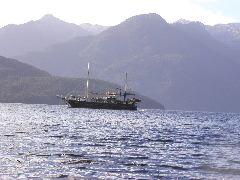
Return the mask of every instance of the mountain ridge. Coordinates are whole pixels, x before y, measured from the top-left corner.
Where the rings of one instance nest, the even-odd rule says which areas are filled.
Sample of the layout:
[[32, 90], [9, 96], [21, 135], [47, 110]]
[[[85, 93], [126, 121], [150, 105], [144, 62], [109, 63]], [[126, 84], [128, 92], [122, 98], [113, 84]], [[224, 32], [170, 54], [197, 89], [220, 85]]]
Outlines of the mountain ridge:
[[[229, 24], [224, 24], [208, 25], [204, 25], [205, 30], [213, 37], [217, 40], [232, 48], [239, 50], [240, 46], [240, 23], [227, 23]], [[182, 24], [184, 25], [192, 23], [200, 23], [198, 22], [190, 21], [183, 19], [181, 19], [172, 24]]]
[[94, 29], [89, 26], [89, 30], [83, 28], [79, 25], [74, 24], [65, 22], [57, 18], [52, 15], [44, 15], [41, 19], [34, 21], [30, 21], [23, 24], [17, 25], [8, 25], [0, 29], [0, 54], [6, 57], [10, 57], [14, 58], [15, 56], [27, 53], [32, 51], [36, 51], [43, 50], [48, 47], [55, 44], [67, 41], [73, 38], [80, 36], [86, 36], [98, 34], [102, 31], [97, 28], [95, 33]]
[[[168, 109], [194, 110], [207, 111], [239, 111], [237, 98], [240, 81], [235, 77], [239, 77], [238, 68], [239, 68], [238, 53], [212, 37], [208, 32], [203, 29], [202, 24], [190, 24], [192, 28], [180, 28], [175, 25], [169, 24], [160, 16], [156, 14], [146, 14], [130, 18], [118, 25], [110, 28], [99, 34], [93, 37], [79, 38], [61, 44], [61, 48], [54, 46], [44, 52], [23, 57], [19, 57], [20, 60], [40, 67], [54, 74], [72, 77], [81, 77], [85, 75], [86, 71], [83, 65], [89, 62], [93, 65], [92, 70], [95, 76], [108, 81], [115, 82], [121, 82], [119, 80], [124, 71], [129, 73], [132, 80], [134, 89], [165, 104]], [[64, 64], [64, 68], [60, 65], [56, 68], [49, 64]]]

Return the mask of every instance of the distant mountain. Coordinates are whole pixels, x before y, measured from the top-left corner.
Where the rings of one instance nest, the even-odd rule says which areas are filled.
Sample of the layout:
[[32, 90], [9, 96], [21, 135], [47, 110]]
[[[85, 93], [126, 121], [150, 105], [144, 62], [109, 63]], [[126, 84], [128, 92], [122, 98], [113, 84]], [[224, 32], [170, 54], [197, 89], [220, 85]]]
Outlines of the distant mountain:
[[[40, 103], [49, 104], [57, 104], [61, 103], [59, 99], [56, 98], [56, 94], [61, 94], [65, 95], [69, 93], [74, 92], [82, 94], [85, 92], [85, 84], [86, 80], [82, 78], [81, 79], [73, 78], [66, 78], [56, 77], [52, 76], [46, 72], [40, 70], [31, 66], [17, 61], [12, 59], [8, 59], [0, 56], [0, 103], [6, 102], [11, 103], [29, 103], [42, 104]], [[115, 90], [119, 86], [115, 84], [104, 81], [91, 79], [90, 90], [94, 92], [104, 92], [107, 90], [111, 89]], [[146, 108], [164, 108], [161, 104], [144, 96], [138, 95], [143, 101], [139, 107]]]
[[94, 25], [89, 23], [84, 23], [79, 25], [80, 27], [88, 32], [91, 32], [89, 33], [96, 35], [94, 34], [98, 34], [104, 31], [110, 27], [106, 26], [103, 26], [95, 24]]
[[220, 24], [213, 26], [206, 26], [207, 31], [215, 38], [220, 41], [226, 44], [239, 50], [240, 50], [240, 23], [232, 23], [230, 24]]
[[156, 14], [146, 14], [132, 17], [117, 26], [111, 27], [100, 34], [92, 37], [81, 37], [51, 47], [42, 52], [30, 53], [24, 56], [18, 57], [22, 61], [33, 65], [50, 72], [56, 75], [74, 77], [83, 77], [86, 73], [86, 66], [87, 62], [91, 63], [92, 76], [109, 81], [121, 83], [124, 72], [129, 72], [130, 83], [135, 90], [164, 103], [168, 109], [194, 110], [207, 111], [240, 111], [239, 100], [240, 83], [239, 62], [239, 53], [212, 37], [206, 30], [203, 24], [199, 23], [175, 24], [169, 24], [160, 16]]
[[188, 24], [193, 22], [194, 21], [190, 21], [185, 19], [180, 19], [174, 23], [177, 24]]
[[[42, 50], [47, 47], [54, 44], [66, 41], [78, 36], [85, 36], [94, 34], [98, 33], [86, 29], [74, 24], [65, 22], [51, 15], [46, 15], [39, 20], [35, 21], [31, 21], [27, 23], [19, 25], [9, 25], [4, 27], [0, 29], [0, 54], [9, 57], [15, 57], [13, 56], [24, 54], [31, 51], [37, 51]], [[97, 25], [96, 30], [97, 32]]]
[[[240, 48], [240, 23], [219, 24], [213, 26], [207, 25], [203, 25], [202, 23], [198, 22], [194, 22], [182, 19], [181, 19], [174, 23], [175, 24], [179, 25], [177, 26], [189, 27], [189, 25], [197, 24], [201, 24], [202, 27], [213, 37], [217, 40], [231, 47], [239, 50]], [[188, 26], [185, 26], [186, 25]]]

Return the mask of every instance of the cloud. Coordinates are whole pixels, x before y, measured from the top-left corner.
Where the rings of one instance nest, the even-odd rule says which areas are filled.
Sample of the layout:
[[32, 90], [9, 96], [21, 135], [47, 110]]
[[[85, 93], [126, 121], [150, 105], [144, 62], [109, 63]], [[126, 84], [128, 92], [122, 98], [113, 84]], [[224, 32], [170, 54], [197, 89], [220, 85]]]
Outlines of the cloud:
[[[165, 11], [163, 11], [163, 16], [165, 16], [168, 21], [172, 22], [177, 20], [177, 18], [180, 19], [180, 18], [189, 20], [194, 21], [199, 21], [205, 24], [209, 24], [211, 25], [220, 23], [224, 23], [235, 22], [236, 20], [235, 18], [228, 16], [224, 15], [224, 13], [220, 10], [216, 11], [212, 9], [209, 9], [199, 3], [199, 2], [207, 4], [212, 3], [216, 3], [219, 1], [217, 0], [182, 0], [178, 2], [177, 2], [173, 0], [169, 0], [168, 8], [167, 7]], [[174, 7], [171, 8], [171, 4], [175, 4]], [[172, 9], [172, 12], [167, 10], [167, 9]]]
[[200, 3], [205, 3], [209, 4], [210, 3], [215, 3], [220, 1], [218, 0], [192, 0], [193, 2]]

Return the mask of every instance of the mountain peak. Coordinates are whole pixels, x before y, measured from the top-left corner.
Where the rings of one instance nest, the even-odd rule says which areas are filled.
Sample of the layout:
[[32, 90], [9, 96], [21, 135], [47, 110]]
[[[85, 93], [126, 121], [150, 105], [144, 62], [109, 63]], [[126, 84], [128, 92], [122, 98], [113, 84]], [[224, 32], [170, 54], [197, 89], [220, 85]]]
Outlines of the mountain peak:
[[51, 21], [49, 22], [54, 21], [62, 21], [51, 14], [47, 14], [43, 16], [40, 20], [41, 21], [46, 21], [48, 22]]
[[192, 25], [197, 26], [204, 27], [205, 25], [199, 21], [191, 21], [183, 19], [180, 19], [174, 23], [176, 24], [189, 25], [194, 26]]
[[155, 13], [150, 13], [148, 14], [143, 14], [134, 16], [126, 20], [126, 22], [137, 21], [151, 21], [149, 22], [158, 21], [158, 22], [161, 21], [163, 23], [167, 23], [161, 16]]
[[167, 27], [169, 25], [160, 15], [153, 13], [149, 13], [151, 14], [143, 14], [134, 16], [127, 19], [119, 25], [122, 26], [120, 27], [139, 29], [152, 27], [159, 28]]
[[191, 21], [184, 19], [180, 19], [178, 20], [174, 23], [184, 24], [188, 24], [192, 22], [193, 21]]
[[51, 14], [47, 14], [43, 16], [42, 19], [57, 18]]
[[181, 19], [179, 20], [172, 24], [172, 25], [182, 29], [184, 29], [188, 31], [197, 32], [199, 33], [200, 31], [206, 33], [205, 25], [202, 23], [198, 21], [190, 21], [183, 19]]
[[78, 25], [83, 29], [94, 34], [97, 34], [109, 28], [108, 26], [103, 26], [96, 24], [85, 23]]

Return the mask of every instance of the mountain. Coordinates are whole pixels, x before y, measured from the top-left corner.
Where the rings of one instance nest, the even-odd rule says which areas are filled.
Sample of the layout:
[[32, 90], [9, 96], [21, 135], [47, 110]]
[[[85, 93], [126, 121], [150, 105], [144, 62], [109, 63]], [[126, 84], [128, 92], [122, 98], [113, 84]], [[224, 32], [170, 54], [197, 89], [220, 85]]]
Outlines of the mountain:
[[18, 58], [22, 61], [31, 64], [59, 76], [82, 77], [86, 74], [86, 63], [90, 62], [92, 71], [91, 75], [108, 81], [120, 83], [123, 76], [124, 72], [129, 72], [131, 86], [137, 91], [158, 101], [163, 103], [167, 109], [193, 110], [204, 111], [219, 111], [240, 112], [239, 99], [240, 84], [239, 75], [239, 53], [212, 37], [201, 23], [182, 24], [178, 23], [174, 24], [169, 24], [160, 16], [156, 14], [146, 14], [132, 17], [118, 25], [110, 28], [95, 36], [91, 37], [79, 37], [65, 43], [58, 44], [50, 47], [44, 51], [31, 53]]
[[207, 25], [202, 24], [203, 23], [190, 21], [183, 19], [181, 19], [174, 23], [174, 25], [178, 24], [176, 25], [184, 27], [189, 27], [193, 25], [194, 24], [201, 24], [201, 26], [213, 37], [217, 40], [232, 48], [239, 50], [240, 46], [240, 23], [219, 24], [213, 26]]
[[220, 24], [213, 26], [206, 26], [207, 31], [216, 39], [226, 44], [239, 50], [240, 50], [240, 23], [232, 23], [228, 24]]
[[39, 20], [35, 21], [31, 21], [27, 23], [19, 25], [9, 25], [4, 27], [0, 29], [0, 54], [8, 57], [12, 57], [32, 51], [38, 51], [43, 49], [51, 45], [69, 40], [72, 38], [79, 36], [83, 36], [92, 35], [93, 33], [86, 30], [80, 26], [70, 23], [65, 22], [51, 15], [46, 15]]
[[[57, 104], [61, 103], [59, 99], [56, 98], [56, 94], [61, 94], [65, 95], [74, 91], [74, 92], [82, 94], [85, 92], [85, 85], [86, 79], [82, 78], [65, 78], [52, 76], [48, 73], [44, 71], [38, 69], [31, 66], [17, 61], [12, 59], [8, 59], [0, 56], [0, 102], [17, 103], [51, 104]], [[106, 90], [119, 88], [119, 86], [115, 84], [100, 80], [91, 79], [90, 91], [97, 92], [105, 92]], [[144, 96], [138, 95], [143, 101], [143, 103], [140, 103], [139, 107], [146, 108], [164, 108], [161, 104], [149, 98]]]
[[89, 23], [85, 23], [78, 25], [83, 29], [90, 33], [95, 35], [100, 33], [104, 31], [110, 27], [107, 26], [103, 26], [95, 24], [94, 25]]
[[[0, 57], [0, 79], [8, 79], [14, 77], [49, 77], [50, 75], [50, 74], [46, 72], [33, 67], [33, 66], [28, 65], [17, 61], [12, 59], [8, 59], [1, 56]], [[2, 83], [1, 86], [3, 85]]]

